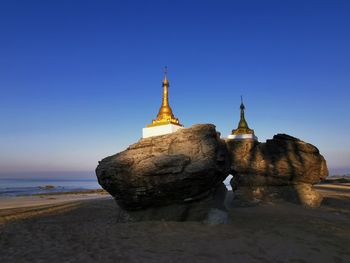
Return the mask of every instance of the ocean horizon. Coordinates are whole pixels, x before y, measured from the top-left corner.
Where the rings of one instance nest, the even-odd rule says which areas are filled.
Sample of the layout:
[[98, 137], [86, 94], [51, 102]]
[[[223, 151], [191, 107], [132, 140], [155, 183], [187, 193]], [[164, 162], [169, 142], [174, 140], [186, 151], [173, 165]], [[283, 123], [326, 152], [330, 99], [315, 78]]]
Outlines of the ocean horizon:
[[60, 192], [76, 191], [98, 189], [102, 187], [98, 184], [96, 176], [92, 176], [90, 172], [41, 172], [34, 173], [30, 172], [28, 173], [15, 173], [0, 174], [0, 198], [3, 197], [26, 195], [40, 194]]
[[90, 190], [97, 189], [101, 189], [101, 187], [96, 180], [90, 179], [28, 179], [18, 178], [14, 179], [4, 178], [0, 178], [0, 198], [3, 197], [26, 195], [41, 194], [74, 191]]

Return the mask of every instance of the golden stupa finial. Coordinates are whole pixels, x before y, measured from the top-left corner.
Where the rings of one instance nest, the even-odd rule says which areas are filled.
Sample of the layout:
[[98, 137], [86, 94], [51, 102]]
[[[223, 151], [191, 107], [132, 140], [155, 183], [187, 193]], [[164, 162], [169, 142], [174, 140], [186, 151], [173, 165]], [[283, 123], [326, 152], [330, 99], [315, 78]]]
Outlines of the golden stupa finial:
[[147, 127], [157, 126], [160, 125], [173, 124], [177, 125], [182, 126], [177, 118], [174, 117], [172, 110], [169, 104], [168, 95], [168, 89], [170, 85], [168, 80], [167, 77], [167, 66], [165, 66], [164, 69], [164, 78], [162, 83], [163, 89], [163, 93], [162, 104], [157, 115], [157, 118], [154, 120], [152, 120], [152, 124], [147, 125]]
[[243, 97], [241, 96], [240, 114], [240, 120], [237, 129], [232, 130], [232, 134], [234, 135], [241, 134], [254, 134], [254, 130], [253, 130], [249, 128], [247, 123], [245, 119], [245, 115], [244, 113], [245, 107], [243, 103]]
[[167, 66], [165, 66], [164, 69], [164, 74], [163, 87], [165, 85], [169, 86], [169, 83], [167, 77]]

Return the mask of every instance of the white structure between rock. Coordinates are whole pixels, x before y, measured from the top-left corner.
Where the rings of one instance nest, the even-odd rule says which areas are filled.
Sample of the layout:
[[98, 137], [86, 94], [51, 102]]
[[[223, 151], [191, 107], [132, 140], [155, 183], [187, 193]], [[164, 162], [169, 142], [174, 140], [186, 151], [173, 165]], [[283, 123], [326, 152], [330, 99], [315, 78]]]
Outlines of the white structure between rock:
[[235, 135], [231, 134], [226, 138], [236, 140], [243, 140], [250, 139], [258, 141], [258, 137], [253, 134], [239, 134]]
[[147, 138], [149, 137], [162, 135], [171, 133], [175, 132], [180, 129], [183, 129], [184, 127], [178, 125], [170, 124], [165, 124], [167, 125], [162, 125], [144, 128], [142, 130], [142, 138]]

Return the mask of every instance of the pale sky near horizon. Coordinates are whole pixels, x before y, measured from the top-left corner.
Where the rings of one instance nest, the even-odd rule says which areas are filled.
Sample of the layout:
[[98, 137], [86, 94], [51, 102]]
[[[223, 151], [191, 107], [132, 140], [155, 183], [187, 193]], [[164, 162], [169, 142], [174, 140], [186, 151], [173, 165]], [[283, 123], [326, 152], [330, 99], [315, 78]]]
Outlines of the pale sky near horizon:
[[163, 67], [168, 65], [170, 103], [176, 116], [187, 127], [199, 123], [213, 123], [224, 137], [238, 124], [240, 95], [244, 97], [247, 121], [262, 142], [278, 133], [287, 133], [317, 146], [326, 159], [332, 173], [350, 173], [350, 48], [350, 1], [132, 1], [63, 1], [0, 1], [0, 174], [70, 171], [93, 171], [101, 159], [124, 149], [141, 138], [141, 131], [156, 115], [161, 102]]

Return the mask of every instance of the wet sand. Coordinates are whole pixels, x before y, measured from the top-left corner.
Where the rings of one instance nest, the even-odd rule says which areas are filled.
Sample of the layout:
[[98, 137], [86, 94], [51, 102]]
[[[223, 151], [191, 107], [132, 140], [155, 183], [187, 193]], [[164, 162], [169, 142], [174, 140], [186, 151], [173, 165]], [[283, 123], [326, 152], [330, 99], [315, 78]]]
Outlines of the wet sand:
[[321, 208], [312, 209], [288, 203], [266, 204], [253, 207], [235, 207], [230, 209], [231, 224], [212, 226], [194, 222], [164, 222], [116, 223], [118, 212], [115, 202], [107, 196], [100, 195], [97, 199], [81, 200], [71, 199], [52, 203], [38, 204], [34, 206], [0, 209], [0, 262], [170, 262], [338, 262], [350, 262], [350, 186], [340, 185], [322, 185], [317, 189], [326, 197]]
[[0, 211], [4, 209], [19, 208], [38, 206], [43, 205], [56, 204], [64, 202], [92, 199], [100, 198], [109, 196], [107, 192], [99, 190], [85, 190], [87, 191], [71, 192], [67, 192], [47, 194], [40, 194], [27, 196], [5, 197], [0, 197]]

